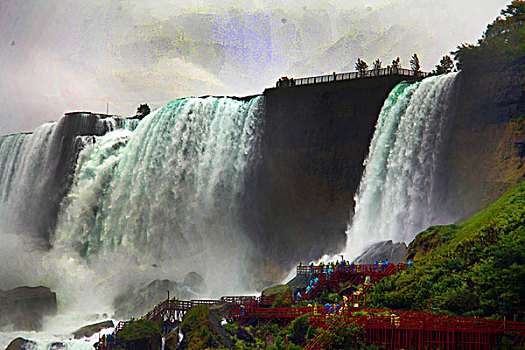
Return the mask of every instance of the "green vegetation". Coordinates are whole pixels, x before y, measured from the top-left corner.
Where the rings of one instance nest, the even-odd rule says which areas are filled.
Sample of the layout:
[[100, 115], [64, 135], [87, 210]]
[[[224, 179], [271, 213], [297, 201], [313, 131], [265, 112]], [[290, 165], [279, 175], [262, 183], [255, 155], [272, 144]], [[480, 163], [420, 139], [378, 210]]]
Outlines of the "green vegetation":
[[501, 15], [489, 25], [481, 38], [476, 45], [466, 44], [461, 45], [453, 54], [458, 62], [458, 68], [463, 70], [484, 67], [490, 67], [493, 69], [516, 65], [522, 69], [524, 65], [525, 49], [525, 0], [514, 0], [511, 4], [501, 11]]
[[210, 308], [204, 304], [190, 309], [185, 316], [181, 324], [181, 328], [185, 336], [184, 341], [187, 345], [187, 349], [191, 350], [193, 349], [220, 348], [222, 344], [222, 338], [217, 329], [218, 320], [213, 320], [214, 315], [210, 314]]
[[432, 74], [439, 75], [439, 74], [443, 74], [451, 72], [454, 68], [454, 63], [450, 56], [446, 55], [441, 58], [440, 62], [436, 67], [434, 71], [432, 71]]
[[328, 350], [333, 349], [343, 350], [366, 349], [377, 349], [377, 346], [368, 346], [363, 342], [364, 332], [363, 327], [355, 323], [347, 323], [339, 316], [333, 316], [333, 326], [329, 331], [321, 328], [317, 328], [318, 337], [317, 339], [324, 344], [323, 348]]
[[158, 324], [150, 320], [134, 320], [133, 322], [129, 323], [116, 334], [116, 350], [123, 349], [136, 348], [138, 347], [146, 349], [156, 349], [160, 347], [161, 341], [161, 330]]
[[117, 335], [118, 339], [126, 341], [138, 339], [142, 338], [161, 337], [161, 330], [159, 326], [154, 322], [150, 320], [136, 320], [131, 323], [127, 324], [124, 328], [119, 331]]
[[378, 283], [374, 290], [371, 306], [398, 309], [422, 310], [427, 308], [429, 299], [434, 299], [431, 306], [444, 309], [449, 313], [467, 316], [474, 316], [513, 319], [523, 307], [525, 296], [525, 248], [525, 181], [512, 189], [491, 206], [460, 225], [434, 226], [419, 234], [409, 247], [407, 257], [414, 259], [414, 267]]

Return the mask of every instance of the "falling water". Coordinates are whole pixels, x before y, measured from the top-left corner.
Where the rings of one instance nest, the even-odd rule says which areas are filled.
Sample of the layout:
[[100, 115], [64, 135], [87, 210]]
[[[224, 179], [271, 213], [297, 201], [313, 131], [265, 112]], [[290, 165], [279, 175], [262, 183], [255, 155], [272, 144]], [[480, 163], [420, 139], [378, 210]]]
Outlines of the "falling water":
[[352, 221], [347, 230], [346, 255], [354, 257], [370, 244], [389, 239], [409, 242], [417, 233], [440, 220], [438, 212], [439, 198], [436, 187], [440, 154], [446, 132], [449, 102], [456, 73], [446, 75], [428, 78], [414, 84], [402, 83], [395, 87], [388, 97], [381, 111], [369, 149], [369, 154], [364, 163], [365, 168], [355, 200], [355, 213]]
[[[71, 248], [81, 257], [93, 264], [102, 261], [111, 261], [111, 275], [118, 275], [118, 269], [129, 269], [133, 266], [155, 266], [146, 272], [149, 278], [159, 277], [177, 279], [192, 270], [199, 272], [209, 280], [215, 280], [224, 289], [238, 285], [234, 280], [241, 277], [242, 259], [248, 247], [241, 225], [239, 202], [246, 184], [245, 171], [249, 165], [258, 141], [261, 101], [261, 96], [245, 102], [227, 98], [181, 98], [147, 116], [133, 133], [126, 131], [116, 131], [96, 138], [96, 142], [87, 145], [79, 155], [72, 186], [62, 205], [54, 243], [55, 251]], [[126, 278], [135, 278], [126, 272]]]
[[[2, 225], [0, 233], [16, 233], [43, 240], [45, 245], [54, 226], [52, 222], [56, 214], [55, 210], [60, 198], [60, 193], [65, 190], [66, 180], [62, 178], [65, 158], [74, 155], [76, 139], [73, 131], [68, 123], [71, 118], [77, 118], [76, 124], [81, 130], [83, 124], [91, 124], [94, 132], [101, 134], [119, 127], [133, 128], [133, 122], [126, 122], [112, 118], [100, 119], [89, 114], [77, 116], [65, 116], [58, 122], [47, 123], [37, 128], [34, 133], [9, 135], [0, 137], [0, 221]], [[72, 138], [67, 141], [63, 136], [63, 131], [68, 128]], [[64, 154], [60, 152], [64, 149], [72, 150], [71, 154]]]

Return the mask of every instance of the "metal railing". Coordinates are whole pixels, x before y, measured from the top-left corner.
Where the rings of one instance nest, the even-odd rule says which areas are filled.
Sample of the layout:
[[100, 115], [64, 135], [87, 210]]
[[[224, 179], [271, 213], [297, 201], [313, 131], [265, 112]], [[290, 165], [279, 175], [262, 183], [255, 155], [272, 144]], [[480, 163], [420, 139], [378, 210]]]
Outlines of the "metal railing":
[[373, 77], [394, 75], [419, 78], [424, 78], [429, 76], [429, 72], [415, 71], [409, 69], [392, 67], [386, 67], [388, 68], [374, 69], [363, 71], [343, 73], [335, 73], [327, 75], [308, 77], [295, 79], [293, 78], [289, 79], [286, 77], [281, 78], [277, 83], [277, 87], [298, 86], [339, 81], [351, 80], [356, 79]]

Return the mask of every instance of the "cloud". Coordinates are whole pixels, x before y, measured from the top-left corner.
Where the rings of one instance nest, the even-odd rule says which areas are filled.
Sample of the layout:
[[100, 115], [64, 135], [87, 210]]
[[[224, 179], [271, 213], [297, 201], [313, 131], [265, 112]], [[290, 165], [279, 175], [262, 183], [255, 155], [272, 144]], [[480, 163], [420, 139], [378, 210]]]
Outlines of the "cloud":
[[0, 73], [4, 81], [0, 86], [0, 134], [30, 130], [45, 121], [58, 119], [64, 112], [81, 109], [100, 112], [105, 110], [106, 102], [110, 102], [110, 112], [125, 115], [133, 114], [138, 104], [146, 102], [159, 106], [174, 99], [188, 95], [242, 95], [260, 93], [282, 75], [309, 75], [351, 69], [357, 57], [370, 61], [380, 57], [385, 63], [398, 56], [407, 64], [410, 55], [417, 51], [424, 69], [432, 69], [440, 57], [464, 42], [475, 42], [486, 26], [506, 4], [507, 0], [466, 1], [392, 0], [295, 0], [291, 1], [263, 0], [230, 1], [216, 0], [205, 2], [200, 0], [112, 1], [95, 0], [87, 2], [78, 0], [24, 2], [5, 0], [0, 3]]

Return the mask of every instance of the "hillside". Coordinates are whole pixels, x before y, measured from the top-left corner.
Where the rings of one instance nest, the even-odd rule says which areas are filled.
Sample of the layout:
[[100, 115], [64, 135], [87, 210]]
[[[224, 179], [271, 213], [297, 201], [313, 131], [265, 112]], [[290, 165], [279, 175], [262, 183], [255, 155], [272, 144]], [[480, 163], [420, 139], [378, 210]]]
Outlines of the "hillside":
[[408, 247], [407, 260], [412, 259], [415, 267], [379, 283], [374, 290], [372, 306], [400, 309], [422, 310], [428, 307], [429, 298], [433, 299], [432, 307], [445, 308], [445, 312], [461, 315], [523, 320], [523, 300], [525, 300], [525, 265], [525, 185], [524, 181], [510, 190], [491, 206], [459, 225], [434, 226], [419, 234]]

